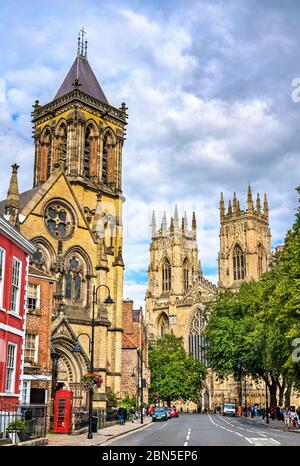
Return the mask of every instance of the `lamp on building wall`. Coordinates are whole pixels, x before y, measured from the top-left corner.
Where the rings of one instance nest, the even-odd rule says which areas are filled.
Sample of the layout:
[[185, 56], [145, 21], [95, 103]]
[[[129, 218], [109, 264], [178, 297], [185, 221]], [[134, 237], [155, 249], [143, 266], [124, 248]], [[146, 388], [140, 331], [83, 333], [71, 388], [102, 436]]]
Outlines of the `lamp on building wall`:
[[[91, 323], [92, 333], [91, 337], [87, 334], [83, 334], [78, 335], [72, 351], [75, 353], [83, 353], [82, 348], [77, 339], [82, 335], [88, 336], [89, 340], [90, 365], [89, 371], [92, 373], [94, 372], [94, 343], [95, 313], [95, 306], [98, 302], [98, 291], [101, 287], [105, 287], [108, 291], [108, 296], [102, 303], [109, 305], [114, 303], [114, 302], [110, 295], [110, 288], [106, 285], [100, 285], [96, 288], [97, 287], [93, 286], [92, 314], [92, 319]], [[93, 439], [92, 430], [92, 421], [93, 401], [93, 397], [94, 389], [90, 387], [89, 394], [89, 421], [88, 434], [87, 439]]]

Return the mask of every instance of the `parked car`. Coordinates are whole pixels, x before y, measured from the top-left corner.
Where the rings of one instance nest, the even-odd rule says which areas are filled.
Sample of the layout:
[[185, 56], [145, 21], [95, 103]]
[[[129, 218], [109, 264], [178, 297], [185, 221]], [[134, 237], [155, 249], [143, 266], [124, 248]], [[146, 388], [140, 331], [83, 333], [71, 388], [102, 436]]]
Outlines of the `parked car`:
[[174, 407], [175, 408], [171, 408], [170, 414], [171, 412], [171, 417], [175, 417], [178, 418], [179, 416], [179, 414], [176, 408]]
[[167, 421], [168, 419], [167, 413], [165, 409], [166, 408], [155, 408], [155, 409], [152, 416], [152, 421]]

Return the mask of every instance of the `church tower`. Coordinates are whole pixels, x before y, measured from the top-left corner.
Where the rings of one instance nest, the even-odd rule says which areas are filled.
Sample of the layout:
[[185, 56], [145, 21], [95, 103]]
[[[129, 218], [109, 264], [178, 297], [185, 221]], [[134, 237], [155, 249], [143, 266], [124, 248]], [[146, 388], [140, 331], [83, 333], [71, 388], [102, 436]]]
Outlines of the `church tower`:
[[125, 102], [119, 109], [110, 106], [91, 68], [87, 58], [87, 43], [84, 39], [83, 35], [78, 37], [77, 57], [52, 101], [42, 107], [37, 99], [33, 107], [32, 117], [35, 146], [34, 181], [34, 188], [45, 182], [57, 167], [61, 158], [66, 166], [66, 174], [70, 182], [85, 190], [93, 192], [101, 188], [110, 195], [115, 195], [121, 191], [122, 149], [125, 133], [124, 129], [127, 119]]
[[257, 194], [256, 202], [254, 207], [251, 188], [249, 184], [247, 199], [247, 208], [241, 211], [240, 204], [234, 192], [232, 203], [229, 199], [227, 213], [222, 192], [221, 194], [220, 205], [220, 250], [218, 259], [219, 271], [219, 286], [229, 288], [237, 289], [243, 281], [257, 280], [261, 274], [267, 271], [269, 262], [271, 255], [271, 234], [269, 226], [269, 211], [267, 198], [265, 193], [264, 198], [263, 206], [261, 206], [260, 194]]
[[[151, 227], [150, 260], [150, 264], [148, 270], [148, 288], [146, 296], [146, 303], [147, 323], [149, 331], [155, 336], [159, 336], [163, 334], [169, 326], [175, 325], [176, 315], [176, 303], [183, 298], [198, 280], [201, 274], [200, 264], [198, 258], [198, 250], [196, 236], [196, 220], [195, 213], [193, 213], [191, 230], [189, 229], [186, 212], [180, 222], [179, 218], [177, 206], [168, 226], [166, 212], [162, 216], [161, 227], [157, 230], [155, 213], [153, 212]], [[166, 311], [161, 313], [162, 309]]]
[[[94, 395], [95, 407], [105, 407], [108, 393], [113, 392], [117, 397], [121, 391], [122, 311], [123, 302], [122, 213], [122, 153], [127, 117], [125, 102], [118, 109], [110, 105], [87, 60], [87, 44], [82, 30], [78, 40], [77, 56], [53, 100], [45, 105], [35, 102], [32, 114], [35, 149], [33, 189], [22, 193], [18, 193], [17, 174], [18, 166], [14, 165], [7, 199], [0, 204], [0, 211], [7, 215], [12, 223], [36, 246], [37, 251], [32, 260], [34, 267], [53, 278], [54, 285], [51, 345], [59, 358], [53, 379], [54, 389], [64, 386], [74, 392], [74, 406], [86, 408], [87, 399], [81, 384], [81, 377], [89, 371], [91, 355], [90, 342], [94, 340], [93, 362], [94, 372], [101, 376], [104, 382]], [[73, 352], [73, 347], [81, 345], [82, 352]]]

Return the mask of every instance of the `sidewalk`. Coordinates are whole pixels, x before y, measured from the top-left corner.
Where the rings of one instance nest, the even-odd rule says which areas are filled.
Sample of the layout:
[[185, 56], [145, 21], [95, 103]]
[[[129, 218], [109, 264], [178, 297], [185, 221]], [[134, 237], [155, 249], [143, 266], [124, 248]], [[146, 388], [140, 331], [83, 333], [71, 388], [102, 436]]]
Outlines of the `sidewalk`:
[[263, 421], [261, 417], [257, 417], [251, 418], [251, 416], [245, 417], [246, 416], [242, 416], [238, 419], [248, 420], [257, 424], [263, 425], [264, 427], [269, 428], [270, 428], [281, 431], [300, 433], [300, 429], [296, 428], [286, 428], [284, 424], [284, 421], [273, 420], [269, 417], [269, 424], [266, 423], [266, 417], [264, 421]]
[[93, 439], [87, 439], [87, 433], [78, 435], [66, 434], [57, 434], [49, 433], [47, 434], [48, 442], [48, 446], [95, 446], [100, 445], [104, 443], [109, 440], [124, 434], [141, 428], [151, 423], [152, 419], [150, 416], [146, 416], [142, 425], [139, 420], [134, 421], [134, 423], [127, 421], [125, 425], [121, 426], [119, 425], [115, 425], [101, 429], [97, 433], [93, 433]]

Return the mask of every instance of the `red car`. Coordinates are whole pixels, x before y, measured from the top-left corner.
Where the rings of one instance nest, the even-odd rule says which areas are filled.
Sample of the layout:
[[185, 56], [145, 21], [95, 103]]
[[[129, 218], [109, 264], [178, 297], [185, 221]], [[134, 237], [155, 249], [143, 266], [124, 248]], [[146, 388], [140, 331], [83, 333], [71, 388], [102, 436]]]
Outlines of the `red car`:
[[174, 417], [178, 418], [179, 416], [179, 414], [176, 408], [171, 408], [171, 417]]

